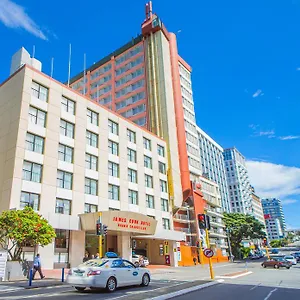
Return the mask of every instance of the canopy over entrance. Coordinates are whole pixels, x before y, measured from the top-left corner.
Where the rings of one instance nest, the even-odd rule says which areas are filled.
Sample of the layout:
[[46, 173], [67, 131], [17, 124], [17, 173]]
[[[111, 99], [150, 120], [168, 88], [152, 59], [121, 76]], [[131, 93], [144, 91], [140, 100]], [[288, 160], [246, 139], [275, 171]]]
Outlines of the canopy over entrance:
[[[122, 211], [103, 211], [101, 219], [102, 224], [108, 225], [108, 231], [125, 232], [146, 235], [154, 235], [156, 231], [157, 221], [154, 219], [143, 214], [138, 213], [134, 212]], [[94, 231], [96, 227], [97, 220], [99, 219], [99, 211], [94, 213], [79, 214], [81, 225], [81, 230], [88, 231]]]

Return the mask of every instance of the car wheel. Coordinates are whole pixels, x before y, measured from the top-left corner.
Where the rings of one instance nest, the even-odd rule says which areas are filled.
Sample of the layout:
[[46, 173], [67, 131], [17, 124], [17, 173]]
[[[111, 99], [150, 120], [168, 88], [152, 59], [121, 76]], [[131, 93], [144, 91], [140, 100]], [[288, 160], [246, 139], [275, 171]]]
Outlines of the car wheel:
[[290, 269], [290, 267], [286, 267], [286, 269]]
[[75, 288], [76, 290], [81, 292], [85, 290], [87, 288], [85, 287], [79, 287], [75, 286]]
[[144, 274], [142, 278], [142, 282], [141, 285], [144, 286], [148, 286], [150, 282], [150, 276], [148, 274]]
[[279, 266], [278, 265], [274, 265], [275, 270], [276, 269], [279, 269]]
[[266, 268], [266, 265], [263, 264], [262, 266], [265, 268]]
[[115, 278], [114, 277], [110, 277], [107, 282], [106, 288], [108, 292], [113, 292], [115, 291], [117, 287], [117, 283]]

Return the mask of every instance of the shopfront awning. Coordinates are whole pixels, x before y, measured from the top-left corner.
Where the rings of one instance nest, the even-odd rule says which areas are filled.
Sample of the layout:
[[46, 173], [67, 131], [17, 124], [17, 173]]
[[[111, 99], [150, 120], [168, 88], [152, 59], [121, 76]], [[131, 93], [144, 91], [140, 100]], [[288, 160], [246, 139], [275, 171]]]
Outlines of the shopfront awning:
[[168, 230], [160, 229], [162, 230], [157, 230], [155, 234], [151, 235], [143, 236], [137, 236], [134, 238], [149, 239], [153, 239], [171, 241], [184, 241], [186, 240], [186, 236], [184, 232], [177, 231], [173, 230]]
[[[125, 232], [142, 235], [154, 235], [156, 231], [157, 224], [156, 220], [145, 215], [140, 213], [125, 211], [105, 211], [100, 213], [102, 214], [101, 219], [102, 224], [108, 225], [108, 231], [117, 232]], [[99, 218], [99, 212], [93, 213], [79, 214], [81, 226], [81, 230], [88, 231], [95, 231], [97, 222]]]

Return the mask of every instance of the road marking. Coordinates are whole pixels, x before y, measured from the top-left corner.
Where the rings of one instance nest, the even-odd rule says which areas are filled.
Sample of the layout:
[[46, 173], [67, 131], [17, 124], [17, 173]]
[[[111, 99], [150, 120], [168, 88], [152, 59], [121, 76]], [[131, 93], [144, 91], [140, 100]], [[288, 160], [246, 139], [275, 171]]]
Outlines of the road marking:
[[250, 289], [251, 290], [253, 290], [261, 285], [261, 283], [258, 284]]
[[264, 300], [268, 300], [274, 292], [278, 290], [278, 288], [276, 288], [271, 291], [270, 292], [267, 296], [268, 297], [264, 298]]
[[250, 271], [240, 274], [232, 276], [225, 276], [219, 275], [221, 276], [216, 276], [216, 278], [231, 279], [235, 279], [240, 277], [249, 275], [253, 273], [252, 271]]

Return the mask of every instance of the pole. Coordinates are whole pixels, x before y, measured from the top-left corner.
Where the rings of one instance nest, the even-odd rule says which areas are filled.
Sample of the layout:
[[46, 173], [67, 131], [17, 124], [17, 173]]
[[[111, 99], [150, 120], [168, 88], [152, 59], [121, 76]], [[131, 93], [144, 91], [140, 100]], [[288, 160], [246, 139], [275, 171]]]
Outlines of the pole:
[[[212, 262], [211, 258], [207, 258], [209, 259], [209, 263], [210, 273], [211, 279], [214, 279], [215, 278], [214, 273]], [[206, 239], [207, 247], [210, 248], [209, 235], [207, 227], [205, 230], [206, 234]]]
[[233, 262], [232, 255], [232, 251], [230, 239], [229, 234], [230, 234], [229, 230], [227, 231], [226, 229], [227, 233], [227, 236], [229, 249], [230, 255], [230, 261]]
[[[191, 233], [190, 222], [189, 207], [187, 204], [186, 208], [187, 206], [187, 212], [188, 226], [189, 234]], [[189, 235], [189, 241], [190, 246], [193, 246], [191, 241], [192, 241], [191, 235]]]
[[70, 43], [69, 46], [69, 53], [68, 68], [68, 84], [67, 84], [69, 88], [70, 83], [70, 79], [71, 67], [71, 60], [72, 48]]
[[268, 249], [267, 245], [266, 247], [265, 245], [266, 255], [267, 253], [267, 257], [270, 261], [270, 255]]
[[63, 266], [62, 270], [62, 274], [61, 281], [64, 282], [64, 278], [65, 274], [64, 275], [65, 269]]
[[33, 273], [33, 269], [31, 268], [29, 272], [29, 280], [28, 285], [31, 286], [32, 286]]
[[[100, 236], [99, 234], [99, 258], [102, 258], [103, 254], [102, 256], [102, 231]], [[102, 212], [99, 212], [99, 221], [101, 225], [102, 228]]]
[[52, 56], [51, 63], [51, 67], [50, 76], [52, 79], [53, 75], [54, 63], [54, 59]]

